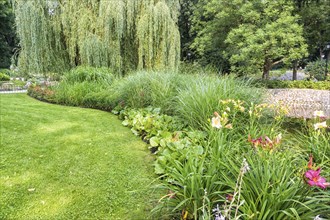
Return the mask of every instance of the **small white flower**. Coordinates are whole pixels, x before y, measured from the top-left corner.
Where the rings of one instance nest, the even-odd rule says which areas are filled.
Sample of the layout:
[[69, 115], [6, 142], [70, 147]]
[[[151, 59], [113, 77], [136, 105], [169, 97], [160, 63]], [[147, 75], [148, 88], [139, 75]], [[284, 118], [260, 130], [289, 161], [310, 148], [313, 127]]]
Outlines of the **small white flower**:
[[320, 215], [319, 215], [315, 216], [316, 217], [312, 220], [322, 220], [324, 218], [320, 218]]
[[315, 130], [323, 128], [327, 128], [327, 126], [326, 121], [323, 122], [314, 124], [314, 128]]

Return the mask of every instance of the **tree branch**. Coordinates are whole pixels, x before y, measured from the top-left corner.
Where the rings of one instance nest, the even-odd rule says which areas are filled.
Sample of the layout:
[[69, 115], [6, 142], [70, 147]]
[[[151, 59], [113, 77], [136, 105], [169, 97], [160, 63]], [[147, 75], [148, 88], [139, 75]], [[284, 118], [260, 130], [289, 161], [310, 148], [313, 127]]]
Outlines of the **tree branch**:
[[279, 63], [283, 62], [283, 59], [279, 60], [274, 62], [272, 62], [272, 66], [273, 66]]

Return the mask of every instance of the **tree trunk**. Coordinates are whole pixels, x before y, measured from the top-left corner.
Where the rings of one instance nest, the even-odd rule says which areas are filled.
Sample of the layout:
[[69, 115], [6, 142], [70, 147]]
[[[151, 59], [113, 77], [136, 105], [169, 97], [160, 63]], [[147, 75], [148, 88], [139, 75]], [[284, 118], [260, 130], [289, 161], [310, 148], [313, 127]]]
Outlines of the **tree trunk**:
[[267, 80], [269, 80], [269, 73], [271, 69], [272, 65], [272, 64], [271, 60], [267, 59], [266, 58], [264, 64], [263, 68], [263, 72], [262, 79]]
[[293, 74], [292, 78], [293, 82], [295, 80], [297, 80], [297, 73], [298, 61], [296, 60], [294, 61], [293, 62]]

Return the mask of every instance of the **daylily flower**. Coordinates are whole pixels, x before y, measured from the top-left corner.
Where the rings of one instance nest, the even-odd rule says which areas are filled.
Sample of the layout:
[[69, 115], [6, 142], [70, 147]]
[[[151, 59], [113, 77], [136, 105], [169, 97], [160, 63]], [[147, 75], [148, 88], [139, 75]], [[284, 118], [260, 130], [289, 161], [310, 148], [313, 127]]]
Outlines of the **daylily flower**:
[[329, 186], [330, 183], [327, 183], [325, 178], [320, 176], [321, 169], [319, 168], [316, 170], [311, 170], [313, 169], [308, 170], [305, 174], [305, 176], [308, 180], [307, 183], [311, 186], [316, 186], [321, 188], [324, 189], [328, 186]]
[[314, 130], [317, 130], [323, 128], [327, 128], [327, 125], [325, 120], [324, 122], [320, 123], [318, 123], [314, 124]]
[[252, 143], [253, 147], [258, 147], [256, 146], [260, 145], [264, 148], [272, 149], [275, 146], [279, 144], [282, 138], [282, 136], [283, 135], [279, 134], [272, 140], [267, 136], [266, 136], [263, 138], [262, 136], [256, 139], [252, 139], [250, 135], [248, 135], [248, 142]]
[[220, 117], [218, 114], [218, 113], [215, 112], [214, 114], [216, 115], [217, 113], [217, 116], [212, 118], [212, 122], [211, 123], [212, 127], [218, 128], [218, 129], [222, 128]]
[[256, 147], [260, 144], [261, 144], [262, 140], [262, 137], [260, 137], [256, 139], [252, 139], [249, 133], [248, 138], [248, 142], [252, 143], [253, 146]]
[[215, 112], [214, 111], [214, 116], [211, 121], [211, 126], [219, 129], [223, 127], [230, 129], [232, 129], [232, 124], [227, 124], [228, 122], [228, 116], [227, 118], [228, 114], [225, 112], [224, 111], [220, 117], [219, 113]]
[[308, 169], [312, 169], [313, 165], [313, 156], [314, 155], [310, 154], [308, 165], [307, 164]]
[[313, 114], [314, 118], [321, 117], [325, 117], [324, 112], [322, 111], [314, 111]]

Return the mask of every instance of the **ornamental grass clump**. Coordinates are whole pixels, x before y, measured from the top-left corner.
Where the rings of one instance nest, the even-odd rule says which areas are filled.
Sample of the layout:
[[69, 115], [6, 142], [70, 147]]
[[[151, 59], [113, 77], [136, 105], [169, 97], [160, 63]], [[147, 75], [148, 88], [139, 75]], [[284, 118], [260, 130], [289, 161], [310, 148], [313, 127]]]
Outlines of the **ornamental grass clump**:
[[[225, 107], [229, 107], [234, 112], [238, 112], [239, 110], [234, 109], [234, 103], [222, 103], [221, 100], [235, 99], [247, 103], [254, 102], [258, 103], [262, 101], [262, 90], [250, 87], [248, 82], [240, 81], [232, 77], [205, 76], [201, 75], [189, 75], [186, 77], [188, 82], [187, 86], [183, 88], [179, 88], [179, 92], [176, 99], [175, 106], [175, 114], [186, 121], [193, 129], [208, 129], [209, 125], [208, 120], [210, 116], [215, 110], [219, 112], [226, 111]], [[239, 120], [244, 120], [244, 114], [237, 114], [236, 119]]]

